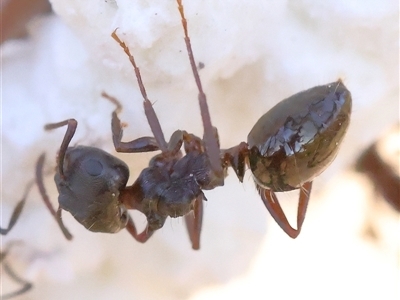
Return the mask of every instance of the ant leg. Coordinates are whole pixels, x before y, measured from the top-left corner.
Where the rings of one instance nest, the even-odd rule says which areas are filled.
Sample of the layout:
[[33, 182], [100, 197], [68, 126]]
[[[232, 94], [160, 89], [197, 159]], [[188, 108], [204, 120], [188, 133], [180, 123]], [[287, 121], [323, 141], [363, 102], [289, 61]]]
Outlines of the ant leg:
[[0, 231], [1, 235], [7, 235], [9, 231], [13, 228], [17, 221], [20, 216], [21, 213], [26, 201], [28, 193], [29, 193], [34, 183], [34, 180], [31, 180], [27, 185], [22, 199], [16, 205], [12, 214], [8, 225], [7, 228], [0, 228]]
[[[77, 121], [74, 119], [69, 119], [64, 121], [56, 123], [46, 124], [44, 128], [46, 129], [44, 130], [50, 130], [58, 128], [66, 125], [68, 126], [59, 151], [57, 160], [57, 164], [61, 178], [65, 179], [65, 178], [63, 170], [64, 160], [65, 154], [69, 145], [69, 144], [75, 133], [77, 126]], [[44, 156], [43, 159], [44, 161]]]
[[183, 135], [184, 149], [186, 153], [189, 153], [194, 151], [197, 152], [204, 152], [204, 145], [203, 140], [193, 134], [188, 133], [185, 131], [183, 131]]
[[142, 188], [139, 178], [131, 186], [124, 189], [120, 192], [119, 200], [128, 210], [131, 209], [137, 210], [145, 215], [147, 219], [147, 224], [145, 229], [140, 233], [138, 233], [135, 225], [133, 219], [129, 216], [128, 222], [126, 228], [136, 241], [144, 243], [152, 236], [155, 231], [163, 227], [167, 216], [162, 216], [156, 213], [154, 208], [158, 207], [157, 206], [157, 201], [151, 201], [147, 203], [145, 211], [143, 208], [143, 204], [142, 201], [144, 197]]
[[135, 240], [141, 243], [144, 243], [153, 235], [154, 231], [154, 230], [149, 229], [149, 225], [147, 225], [143, 232], [139, 234], [138, 234], [135, 226], [133, 221], [131, 217], [130, 216], [126, 227], [126, 228], [130, 234], [134, 237]]
[[189, 36], [188, 37], [187, 21], [185, 18], [184, 11], [181, 0], [177, 0], [178, 8], [181, 16], [181, 20], [184, 31], [184, 38], [192, 70], [195, 80], [199, 92], [198, 97], [201, 114], [204, 130], [204, 140], [206, 151], [210, 160], [211, 168], [214, 174], [219, 181], [219, 185], [223, 185], [224, 179], [224, 174], [220, 158], [220, 148], [218, 144], [218, 140], [215, 133], [216, 129], [212, 126], [211, 119], [208, 107], [206, 96], [203, 90], [199, 74], [197, 70], [196, 66]]
[[200, 247], [200, 235], [202, 227], [203, 211], [203, 195], [202, 195], [198, 197], [197, 197], [195, 201], [193, 210], [193, 214], [189, 214], [185, 215], [185, 221], [189, 236], [192, 244], [192, 248], [197, 251]]
[[271, 190], [258, 187], [261, 197], [266, 207], [271, 215], [281, 228], [292, 238], [296, 238], [300, 233], [305, 217], [310, 195], [312, 184], [312, 182], [306, 182], [301, 186], [299, 200], [297, 216], [297, 230], [292, 227], [288, 221], [280, 205], [275, 193]]
[[1, 295], [1, 299], [10, 299], [23, 294], [28, 291], [32, 288], [32, 283], [29, 282], [23, 279], [16, 274], [5, 260], [11, 247], [17, 243], [15, 242], [13, 243], [8, 245], [5, 251], [0, 252], [0, 261], [3, 265], [5, 271], [11, 279], [18, 283], [22, 285], [22, 287], [18, 290], [5, 295]]
[[299, 231], [300, 231], [304, 221], [307, 209], [310, 196], [312, 187], [312, 180], [311, 182], [307, 182], [303, 184], [300, 188], [299, 202], [298, 206], [297, 219], [297, 226]]
[[150, 101], [147, 96], [147, 95], [141, 76], [140, 71], [136, 64], [135, 60], [133, 56], [124, 42], [118, 37], [116, 33], [117, 28], [111, 35], [114, 40], [122, 47], [124, 51], [127, 55], [134, 69], [135, 73], [141, 93], [144, 100], [143, 104], [146, 116], [150, 127], [157, 142], [158, 147], [163, 153], [167, 152], [167, 144], [162, 130], [160, 124], [153, 107]]
[[56, 212], [50, 201], [45, 188], [43, 180], [43, 169], [45, 158], [45, 154], [43, 153], [39, 158], [36, 165], [36, 183], [38, 187], [40, 193], [47, 207], [52, 215], [55, 219], [63, 233], [66, 238], [66, 239], [71, 240], [72, 236], [62, 222], [61, 213], [62, 210], [60, 206], [59, 207], [57, 211]]
[[176, 130], [171, 136], [171, 137], [168, 143], [168, 151], [169, 155], [174, 156], [176, 156], [178, 152], [179, 152], [184, 141], [184, 138], [185, 132], [180, 130]]
[[122, 142], [123, 131], [121, 122], [117, 114], [122, 110], [122, 106], [118, 100], [104, 92], [100, 95], [105, 98], [111, 102], [116, 105], [116, 109], [112, 112], [112, 136], [115, 149], [117, 152], [128, 153], [148, 152], [153, 151], [159, 150], [158, 144], [155, 138], [151, 137], [142, 137], [129, 142]]

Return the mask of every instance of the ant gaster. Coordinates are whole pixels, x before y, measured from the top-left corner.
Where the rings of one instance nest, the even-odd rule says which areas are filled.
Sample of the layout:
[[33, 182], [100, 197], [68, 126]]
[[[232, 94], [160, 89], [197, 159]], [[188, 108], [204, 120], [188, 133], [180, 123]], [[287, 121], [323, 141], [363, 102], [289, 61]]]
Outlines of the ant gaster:
[[[228, 149], [220, 149], [217, 130], [212, 125], [207, 103], [195, 62], [181, 0], [177, 0], [184, 33], [184, 38], [192, 70], [199, 93], [198, 98], [204, 130], [203, 139], [183, 130], [175, 131], [167, 143], [153, 107], [148, 97], [136, 62], [125, 43], [113, 32], [112, 37], [122, 48], [129, 58], [134, 70], [143, 99], [144, 111], [154, 137], [142, 137], [129, 142], [122, 142], [123, 129], [118, 114], [121, 109], [120, 102], [103, 92], [102, 96], [114, 103], [117, 107], [112, 114], [112, 139], [117, 152], [136, 153], [160, 150], [131, 186], [126, 186], [129, 175], [128, 167], [124, 162], [97, 148], [84, 146], [68, 147], [77, 127], [77, 120], [71, 119], [44, 126], [48, 130], [67, 125], [67, 130], [58, 154], [55, 180], [59, 194], [59, 207], [57, 211], [53, 209], [44, 189], [41, 168], [37, 167], [37, 183], [45, 201], [67, 238], [72, 238], [60, 219], [62, 209], [69, 211], [75, 218], [90, 231], [114, 233], [124, 228], [139, 242], [145, 243], [156, 230], [163, 226], [167, 217], [184, 217], [193, 249], [199, 249], [203, 210], [204, 190], [210, 190], [223, 185], [228, 167], [232, 167], [242, 183], [246, 166], [250, 167], [258, 191], [264, 204], [279, 226], [292, 238], [296, 238], [301, 230], [311, 192], [312, 180], [326, 169], [335, 158], [350, 121], [352, 96], [340, 79], [335, 82], [312, 88], [294, 95], [280, 102], [260, 118], [250, 132], [247, 141]], [[288, 191], [300, 188], [297, 218], [297, 229], [291, 227], [274, 193]], [[137, 209], [147, 217], [147, 225], [143, 232], [138, 233], [133, 221], [127, 212], [128, 209]], [[185, 155], [180, 151], [183, 145]]]

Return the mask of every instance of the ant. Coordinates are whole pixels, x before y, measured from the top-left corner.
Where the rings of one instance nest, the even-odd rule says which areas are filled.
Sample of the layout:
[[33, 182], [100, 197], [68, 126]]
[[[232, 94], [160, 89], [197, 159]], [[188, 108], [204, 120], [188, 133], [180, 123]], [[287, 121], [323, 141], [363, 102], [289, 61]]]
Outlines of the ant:
[[[115, 29], [111, 36], [121, 47], [128, 57], [133, 67], [143, 100], [143, 109], [154, 137], [143, 137], [127, 142], [122, 141], [123, 127], [118, 115], [122, 108], [118, 100], [103, 92], [102, 96], [113, 103], [116, 107], [112, 114], [111, 126], [113, 143], [116, 151], [123, 153], [135, 153], [159, 151], [131, 186], [126, 186], [129, 176], [128, 166], [121, 160], [100, 149], [86, 146], [68, 147], [77, 127], [77, 121], [73, 119], [45, 125], [46, 130], [68, 126], [58, 154], [55, 181], [59, 194], [59, 207], [57, 211], [52, 207], [44, 187], [41, 171], [43, 166], [44, 154], [40, 161], [41, 167], [37, 167], [37, 184], [45, 202], [67, 238], [72, 238], [61, 219], [62, 210], [69, 211], [77, 221], [91, 231], [98, 232], [115, 233], [124, 228], [139, 242], [144, 243], [159, 229], [163, 226], [167, 218], [184, 216], [186, 225], [193, 249], [200, 249], [200, 234], [202, 225], [204, 190], [210, 190], [223, 185], [229, 166], [233, 169], [242, 183], [246, 167], [250, 168], [258, 191], [264, 204], [277, 223], [290, 237], [295, 238], [300, 234], [309, 201], [313, 179], [324, 171], [336, 157], [340, 144], [344, 137], [350, 121], [352, 99], [350, 93], [341, 80], [302, 91], [280, 102], [261, 117], [250, 132], [246, 141], [228, 149], [221, 149], [217, 130], [212, 124], [207, 102], [195, 61], [188, 32], [182, 1], [177, 1], [184, 33], [184, 39], [191, 67], [198, 90], [198, 98], [204, 132], [202, 138], [182, 130], [176, 130], [167, 143], [154, 109], [147, 95], [136, 61], [127, 46], [118, 36]], [[277, 199], [276, 192], [282, 192], [300, 189], [297, 217], [297, 230], [291, 226]], [[147, 227], [139, 234], [127, 209], [136, 209], [147, 217]], [[183, 145], [185, 155], [181, 150]]]

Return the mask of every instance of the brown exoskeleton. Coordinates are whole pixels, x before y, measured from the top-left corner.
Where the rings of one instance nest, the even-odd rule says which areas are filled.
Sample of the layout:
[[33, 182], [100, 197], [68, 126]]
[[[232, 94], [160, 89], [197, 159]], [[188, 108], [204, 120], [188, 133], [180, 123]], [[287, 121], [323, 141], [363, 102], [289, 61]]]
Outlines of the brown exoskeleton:
[[[129, 175], [128, 167], [124, 162], [97, 148], [82, 146], [68, 147], [78, 125], [74, 119], [46, 125], [46, 129], [52, 129], [67, 125], [67, 130], [58, 155], [55, 180], [59, 193], [59, 207], [57, 211], [50, 209], [68, 238], [67, 232], [61, 221], [61, 209], [68, 210], [83, 226], [92, 231], [114, 233], [126, 227], [132, 236], [139, 242], [146, 242], [156, 230], [163, 226], [167, 218], [184, 216], [193, 249], [199, 249], [203, 210], [204, 190], [210, 190], [223, 185], [228, 167], [232, 167], [242, 182], [246, 166], [250, 166], [257, 188], [266, 207], [282, 229], [293, 238], [299, 235], [305, 217], [313, 179], [326, 169], [334, 159], [348, 127], [351, 113], [351, 96], [341, 80], [301, 92], [282, 101], [261, 117], [250, 132], [247, 141], [228, 149], [220, 149], [217, 130], [212, 124], [205, 94], [203, 90], [193, 54], [181, 0], [177, 0], [189, 59], [199, 93], [198, 97], [204, 130], [203, 139], [183, 130], [175, 131], [167, 143], [155, 112], [144, 87], [139, 69], [133, 56], [123, 41], [113, 31], [112, 36], [123, 49], [133, 66], [142, 96], [144, 111], [154, 137], [142, 137], [129, 142], [122, 142], [123, 129], [118, 114], [122, 107], [116, 99], [103, 92], [103, 96], [115, 104], [117, 108], [112, 114], [112, 139], [117, 152], [131, 153], [159, 151], [131, 186], [126, 186]], [[297, 229], [291, 227], [277, 199], [275, 192], [281, 192], [300, 189], [297, 223]], [[147, 217], [147, 226], [143, 232], [138, 233], [133, 221], [127, 212], [128, 209], [137, 209]], [[39, 178], [38, 183], [44, 196], [43, 184]], [[48, 197], [44, 197], [46, 204], [51, 207]], [[183, 145], [185, 155], [181, 150]]]

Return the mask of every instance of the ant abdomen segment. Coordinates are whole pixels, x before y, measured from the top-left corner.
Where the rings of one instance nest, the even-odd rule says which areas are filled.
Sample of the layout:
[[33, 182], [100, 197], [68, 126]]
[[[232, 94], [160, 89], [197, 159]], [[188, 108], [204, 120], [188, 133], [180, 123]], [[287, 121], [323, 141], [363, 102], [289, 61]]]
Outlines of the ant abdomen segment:
[[[250, 168], [258, 191], [267, 209], [278, 224], [290, 237], [295, 238], [299, 235], [304, 221], [310, 195], [313, 179], [324, 171], [335, 158], [348, 127], [350, 120], [352, 101], [351, 95], [340, 79], [338, 81], [306, 90], [296, 94], [278, 103], [258, 120], [249, 134], [247, 144], [243, 143], [236, 147], [227, 150], [224, 154], [225, 161], [234, 168], [240, 180], [242, 182], [246, 161]], [[291, 227], [280, 205], [275, 193], [294, 190], [300, 189], [297, 217], [297, 229]]]
[[264, 188], [268, 188], [278, 192], [288, 191], [299, 188], [305, 182], [311, 181], [328, 167], [336, 156], [341, 142], [349, 125], [351, 109], [351, 94], [339, 79], [337, 82], [315, 87], [292, 96], [280, 102], [260, 118], [248, 135], [249, 163], [256, 184]]

